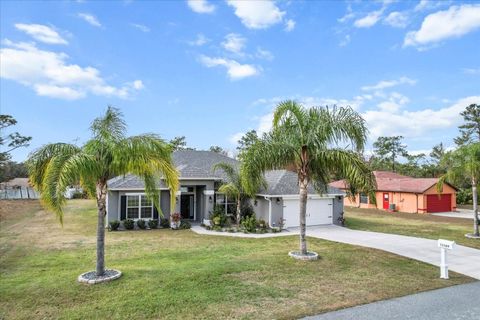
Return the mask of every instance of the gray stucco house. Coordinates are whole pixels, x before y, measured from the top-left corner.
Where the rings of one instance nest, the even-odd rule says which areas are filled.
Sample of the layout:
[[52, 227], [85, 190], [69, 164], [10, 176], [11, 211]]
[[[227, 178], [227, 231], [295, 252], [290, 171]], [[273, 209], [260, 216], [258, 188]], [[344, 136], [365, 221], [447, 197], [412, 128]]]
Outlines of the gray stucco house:
[[[181, 150], [173, 153], [173, 161], [179, 173], [180, 188], [176, 195], [176, 206], [171, 211], [170, 204], [170, 193], [167, 187], [160, 182], [158, 188], [160, 195], [160, 208], [167, 219], [171, 212], [179, 212], [183, 218], [199, 223], [208, 220], [215, 204], [224, 206], [226, 213], [235, 213], [235, 202], [227, 198], [224, 194], [218, 193], [218, 188], [225, 177], [221, 171], [213, 172], [212, 168], [216, 163], [225, 162], [238, 166], [238, 161], [215, 152], [190, 150]], [[294, 227], [299, 225], [298, 211], [299, 207], [297, 177], [295, 173], [285, 170], [268, 171], [265, 175], [268, 187], [260, 191], [252, 201], [252, 206], [258, 219], [264, 219], [271, 226], [277, 226], [283, 221], [285, 227]], [[155, 208], [145, 195], [144, 185], [141, 179], [133, 175], [126, 175], [113, 178], [108, 181], [109, 192], [107, 196], [107, 221], [131, 219], [158, 219], [159, 215]], [[311, 187], [309, 191], [307, 207], [307, 225], [339, 224], [343, 213], [343, 200], [344, 194], [341, 190], [329, 187], [327, 193], [320, 195]]]

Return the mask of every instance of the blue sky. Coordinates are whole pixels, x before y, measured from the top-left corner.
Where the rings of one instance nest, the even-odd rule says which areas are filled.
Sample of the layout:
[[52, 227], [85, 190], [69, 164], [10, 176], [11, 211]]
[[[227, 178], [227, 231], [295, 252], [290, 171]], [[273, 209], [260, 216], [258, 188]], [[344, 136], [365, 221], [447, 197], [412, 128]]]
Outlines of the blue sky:
[[268, 131], [274, 105], [283, 99], [294, 98], [306, 105], [350, 105], [360, 112], [368, 122], [371, 142], [380, 135], [403, 135], [410, 150], [427, 151], [440, 141], [450, 147], [461, 119], [458, 114], [470, 103], [480, 103], [480, 4], [474, 2], [388, 1], [275, 1], [176, 1], [168, 2], [118, 1], [61, 1], [37, 2], [1, 1], [0, 113], [13, 115], [19, 122], [15, 130], [33, 137], [32, 146], [14, 151], [13, 160], [23, 161], [31, 151], [46, 143], [59, 142], [83, 143], [89, 136], [88, 128], [92, 119], [102, 114], [108, 104], [122, 109], [129, 126], [129, 134], [152, 132], [160, 134], [164, 139], [185, 135], [190, 146], [202, 149], [216, 144], [234, 152], [237, 139], [248, 130]]

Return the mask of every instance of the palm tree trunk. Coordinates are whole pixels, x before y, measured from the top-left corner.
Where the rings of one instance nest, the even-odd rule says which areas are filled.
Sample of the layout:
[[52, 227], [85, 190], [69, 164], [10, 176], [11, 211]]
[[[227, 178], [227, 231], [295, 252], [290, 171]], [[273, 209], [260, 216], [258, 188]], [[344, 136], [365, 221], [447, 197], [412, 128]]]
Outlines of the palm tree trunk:
[[106, 183], [98, 183], [96, 187], [97, 203], [98, 212], [97, 231], [97, 245], [96, 274], [98, 276], [102, 276], [105, 271], [104, 246], [105, 248], [105, 226], [106, 204]]
[[307, 189], [307, 185], [308, 183], [304, 177], [300, 182], [300, 194], [299, 192], [300, 199], [299, 203], [300, 209], [299, 219], [300, 225], [300, 251], [302, 255], [306, 255], [307, 254], [306, 231], [306, 217], [307, 195], [308, 191]]
[[240, 225], [241, 213], [241, 202], [240, 195], [237, 199], [236, 217], [236, 221], [238, 226]]
[[472, 196], [473, 200], [474, 220], [474, 233], [472, 233], [476, 236], [480, 236], [479, 229], [478, 204], [478, 200], [476, 179], [473, 176], [472, 181]]

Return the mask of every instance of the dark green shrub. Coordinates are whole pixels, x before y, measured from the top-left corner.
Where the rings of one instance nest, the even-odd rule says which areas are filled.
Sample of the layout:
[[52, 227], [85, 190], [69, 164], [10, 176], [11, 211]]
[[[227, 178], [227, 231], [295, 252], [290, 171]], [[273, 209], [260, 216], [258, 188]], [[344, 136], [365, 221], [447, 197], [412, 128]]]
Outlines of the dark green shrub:
[[210, 219], [213, 225], [222, 227], [226, 225], [228, 222], [228, 218], [225, 213], [225, 209], [224, 206], [220, 205], [215, 205], [213, 211], [210, 216]]
[[151, 229], [156, 229], [158, 226], [158, 222], [160, 222], [156, 219], [151, 219], [153, 220], [149, 220], [148, 223], [148, 227]]
[[261, 219], [257, 221], [259, 222], [257, 223], [259, 228], [263, 230], [266, 230], [268, 226], [265, 220]]
[[146, 223], [144, 219], [138, 219], [137, 222], [137, 226], [141, 229], [146, 229]]
[[134, 229], [135, 222], [133, 222], [135, 221], [131, 219], [128, 219], [124, 220], [123, 224], [125, 229], [130, 230]]
[[241, 225], [246, 232], [254, 232], [256, 231], [257, 223], [256, 218], [253, 216], [252, 216], [244, 218], [241, 222]]
[[87, 199], [88, 197], [88, 196], [86, 192], [84, 192], [77, 191], [72, 194], [72, 199]]
[[223, 231], [223, 228], [220, 226], [214, 226], [213, 225], [212, 230], [217, 231]]
[[120, 225], [120, 221], [116, 220], [114, 220], [109, 222], [109, 231], [117, 231]]
[[170, 228], [170, 223], [169, 219], [165, 218], [161, 218], [160, 221], [160, 226], [163, 228]]
[[241, 208], [241, 218], [244, 218], [254, 216], [255, 214], [254, 210], [251, 204], [247, 202], [243, 202]]
[[191, 223], [189, 221], [185, 220], [181, 220], [180, 226], [179, 229], [190, 229], [191, 227]]
[[473, 199], [472, 194], [472, 190], [470, 189], [462, 189], [457, 192], [456, 199], [458, 204], [471, 204]]

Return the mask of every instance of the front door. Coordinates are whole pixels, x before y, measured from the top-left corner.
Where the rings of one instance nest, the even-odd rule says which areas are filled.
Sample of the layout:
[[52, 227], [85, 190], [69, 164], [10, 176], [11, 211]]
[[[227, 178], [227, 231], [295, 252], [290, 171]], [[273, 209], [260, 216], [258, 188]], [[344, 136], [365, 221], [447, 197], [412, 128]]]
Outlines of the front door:
[[181, 209], [181, 215], [182, 219], [194, 219], [194, 195], [192, 194], [182, 194], [181, 197], [181, 206], [180, 211]]
[[389, 208], [389, 193], [383, 193], [383, 209], [388, 210]]

